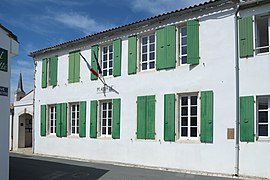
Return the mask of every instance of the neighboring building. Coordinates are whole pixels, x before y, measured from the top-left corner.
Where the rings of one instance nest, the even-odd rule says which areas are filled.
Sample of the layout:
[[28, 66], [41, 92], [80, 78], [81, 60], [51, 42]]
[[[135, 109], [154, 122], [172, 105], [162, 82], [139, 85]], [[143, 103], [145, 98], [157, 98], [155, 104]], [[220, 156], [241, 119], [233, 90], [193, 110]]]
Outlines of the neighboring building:
[[20, 76], [17, 89], [15, 93], [15, 100], [12, 107], [12, 110], [10, 122], [11, 131], [10, 136], [10, 150], [18, 150], [18, 148], [32, 147], [32, 128], [33, 106], [33, 91], [31, 91], [27, 94], [24, 92], [23, 87], [22, 75], [20, 73]]
[[18, 55], [18, 51], [19, 45], [17, 37], [10, 31], [2, 25], [0, 23], [0, 80], [0, 120], [1, 124], [0, 129], [0, 160], [1, 164], [0, 169], [0, 180], [9, 180], [9, 124], [10, 104], [10, 76], [11, 69], [10, 67], [11, 63], [10, 62], [12, 57]]
[[[35, 60], [34, 117], [35, 121], [34, 144], [35, 153], [95, 160], [133, 164], [147, 166], [217, 173], [270, 178], [268, 163], [270, 159], [270, 133], [269, 128], [270, 86], [268, 82], [270, 62], [269, 44], [270, 16], [269, 11], [270, 5], [268, 0], [258, 0], [241, 3], [231, 0], [213, 0], [205, 3], [167, 13], [84, 37], [33, 52], [30, 54]], [[104, 79], [112, 88], [104, 87], [100, 80], [89, 71], [80, 54], [84, 56], [94, 69], [98, 71], [96, 60], [99, 61]], [[238, 121], [238, 93], [240, 93], [240, 130], [237, 129]], [[240, 67], [240, 83], [238, 79], [238, 60]], [[240, 132], [240, 152], [238, 148], [239, 130]], [[236, 13], [240, 20], [236, 21]], [[239, 36], [239, 54], [238, 51], [238, 40]]]

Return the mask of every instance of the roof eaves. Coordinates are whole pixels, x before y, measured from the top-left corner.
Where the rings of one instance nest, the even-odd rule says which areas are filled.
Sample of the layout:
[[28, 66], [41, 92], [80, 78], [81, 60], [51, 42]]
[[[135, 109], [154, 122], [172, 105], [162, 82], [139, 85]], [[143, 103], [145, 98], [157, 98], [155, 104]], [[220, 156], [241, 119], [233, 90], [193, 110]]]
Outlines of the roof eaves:
[[18, 42], [18, 39], [16, 35], [14, 34], [4, 26], [1, 24], [0, 23], [0, 28], [1, 28], [8, 33], [8, 36], [13, 39], [17, 42]]

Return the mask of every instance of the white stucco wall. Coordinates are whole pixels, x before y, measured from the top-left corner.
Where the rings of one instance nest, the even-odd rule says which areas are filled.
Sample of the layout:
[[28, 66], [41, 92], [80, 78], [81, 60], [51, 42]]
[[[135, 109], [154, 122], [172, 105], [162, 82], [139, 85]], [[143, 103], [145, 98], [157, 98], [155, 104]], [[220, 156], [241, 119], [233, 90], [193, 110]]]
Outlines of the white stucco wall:
[[[35, 80], [36, 87], [35, 92], [35, 153], [79, 158], [103, 161], [109, 161], [151, 166], [193, 170], [219, 173], [234, 174], [234, 140], [227, 140], [227, 128], [235, 128], [235, 113], [234, 40], [234, 23], [233, 10], [221, 12], [220, 9], [209, 10], [190, 16], [186, 15], [175, 20], [170, 20], [161, 24], [162, 25], [169, 24], [173, 22], [182, 22], [190, 18], [199, 18], [200, 24], [200, 64], [196, 66], [183, 65], [174, 69], [157, 71], [139, 72], [134, 75], [128, 75], [127, 71], [128, 67], [128, 44], [127, 37], [131, 34], [144, 30], [135, 31], [131, 31], [127, 34], [123, 34], [122, 39], [122, 67], [121, 76], [116, 78], [106, 78], [107, 83], [115, 88], [120, 94], [108, 93], [106, 97], [101, 94], [97, 94], [97, 88], [102, 86], [101, 82], [97, 81], [90, 81], [89, 71], [82, 60], [80, 72], [81, 78], [79, 83], [68, 84], [68, 52], [74, 50], [81, 49], [81, 52], [89, 61], [91, 56], [90, 46], [98, 42], [94, 42], [70, 49], [65, 49], [61, 51], [35, 58], [37, 62]], [[163, 140], [163, 135], [164, 94], [173, 93], [199, 92], [206, 90], [213, 90], [214, 94], [214, 142], [211, 144], [184, 142], [179, 141], [170, 143]], [[63, 138], [59, 138], [49, 135], [45, 137], [40, 137], [40, 105], [67, 102], [77, 102], [79, 101], [87, 101], [86, 128], [87, 135], [86, 138], [71, 137]], [[114, 99], [112, 98], [121, 98], [121, 137], [119, 140], [107, 139], [89, 139], [90, 125], [90, 101], [93, 100]], [[155, 128], [156, 135], [154, 140], [136, 140], [137, 108], [136, 100], [139, 95], [156, 95]], [[58, 86], [54, 88], [50, 87], [43, 89], [41, 87], [42, 58], [49, 57], [54, 54], [58, 54]], [[157, 27], [154, 25], [146, 28], [150, 29]]]
[[[270, 64], [270, 53], [256, 55], [254, 52], [254, 57], [240, 59], [240, 96], [254, 96], [255, 103], [254, 110], [254, 119], [255, 135], [257, 131], [256, 120], [257, 122], [257, 116], [256, 97], [261, 96], [270, 96], [270, 83], [268, 83], [270, 75], [270, 70], [269, 72]], [[241, 142], [240, 147], [240, 173], [248, 175], [249, 174], [270, 178], [269, 164], [270, 160], [270, 139], [264, 141], [255, 139], [255, 143], [247, 143]], [[270, 4], [267, 5], [259, 6], [241, 11], [240, 12], [240, 16], [254, 16], [267, 13], [269, 14]], [[253, 28], [254, 34], [254, 49], [255, 47], [255, 24]]]
[[25, 143], [24, 136], [25, 138], [25, 126], [21, 126], [20, 123], [22, 123], [25, 125], [24, 119], [22, 117], [22, 122], [20, 122], [20, 119], [19, 119], [21, 115], [28, 114], [32, 116], [33, 116], [33, 91], [32, 91], [19, 101], [15, 101], [14, 104], [14, 110], [13, 129], [13, 150], [17, 150], [19, 147], [23, 147]]
[[8, 72], [0, 71], [0, 86], [7, 87], [8, 89], [8, 96], [0, 96], [0, 110], [1, 108], [0, 116], [0, 120], [1, 124], [0, 129], [0, 160], [1, 164], [0, 169], [0, 179], [3, 180], [8, 180], [9, 176], [9, 132], [10, 108], [9, 110], [10, 104], [10, 98], [9, 94], [10, 90], [10, 72], [11, 68], [10, 65], [11, 65], [10, 61], [13, 56], [18, 54], [18, 43], [9, 37], [7, 32], [0, 28], [0, 47], [4, 49], [8, 50]]

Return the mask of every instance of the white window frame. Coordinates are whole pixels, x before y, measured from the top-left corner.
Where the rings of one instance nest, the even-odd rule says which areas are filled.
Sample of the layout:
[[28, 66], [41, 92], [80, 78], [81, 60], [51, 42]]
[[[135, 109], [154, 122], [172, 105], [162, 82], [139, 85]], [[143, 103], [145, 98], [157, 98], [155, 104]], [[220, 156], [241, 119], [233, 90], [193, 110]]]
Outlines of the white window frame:
[[[99, 134], [98, 132], [99, 137], [106, 137], [110, 138], [112, 137], [113, 119], [112, 120], [113, 114], [113, 107], [112, 100], [102, 100], [100, 101], [99, 102], [99, 117], [98, 122]], [[106, 105], [106, 117], [103, 117], [103, 111], [104, 113], [103, 106], [105, 103]], [[104, 126], [103, 124], [103, 119], [105, 119], [106, 123], [106, 125]], [[111, 109], [108, 108], [109, 103], [111, 103]], [[106, 130], [105, 131], [107, 132], [103, 133], [103, 126]], [[109, 111], [111, 111], [111, 115], [109, 118]], [[111, 129], [111, 133], [107, 133], [109, 132], [109, 128]], [[111, 122], [110, 127], [109, 125], [109, 121]]]
[[[143, 34], [143, 35], [139, 37], [139, 64], [138, 62], [139, 67], [139, 71], [142, 72], [146, 71], [155, 70], [156, 68], [156, 38], [156, 34], [155, 32], [151, 32], [153, 33]], [[147, 50], [145, 54], [147, 54], [147, 59], [143, 64], [142, 60], [143, 56], [143, 43], [142, 39], [144, 38], [147, 37], [147, 42], [146, 47], [147, 45]], [[150, 43], [150, 36], [154, 36], [154, 43]], [[150, 53], [154, 53], [154, 59], [150, 60]], [[154, 51], [150, 51], [150, 45], [151, 45], [154, 44]], [[142, 69], [142, 65], [145, 64], [146, 61], [147, 67], [146, 69]], [[154, 67], [152, 68], [150, 68], [150, 63], [151, 63], [154, 62]]]
[[[182, 65], [188, 65], [187, 60], [187, 52], [185, 53], [183, 53], [182, 48], [182, 42], [183, 40], [181, 39], [186, 38], [186, 44], [183, 45], [186, 47], [186, 52], [187, 50], [187, 45], [188, 47], [187, 40], [187, 28], [186, 24], [183, 25], [179, 26], [178, 29], [178, 34], [177, 32], [178, 38], [177, 37], [178, 43], [178, 62], [180, 63], [177, 63], [181, 66]], [[186, 35], [182, 35], [182, 29], [185, 28], [186, 30]], [[182, 60], [184, 58], [185, 58], [186, 58], [186, 62], [184, 64]]]
[[[79, 120], [80, 112], [80, 107], [79, 103], [75, 102], [77, 103], [69, 103], [69, 112], [68, 114], [69, 118], [68, 116], [69, 122], [69, 129], [70, 135], [79, 135], [79, 124], [80, 118]], [[73, 111], [73, 107], [75, 107], [75, 111]], [[74, 117], [72, 116], [73, 112], [75, 116]], [[73, 122], [74, 120], [74, 124], [73, 126]], [[74, 127], [74, 132], [73, 130]]]
[[[177, 112], [176, 124], [176, 128], [177, 140], [180, 141], [184, 141], [199, 142], [200, 136], [200, 100], [200, 94], [197, 92], [193, 92], [189, 93], [181, 93], [177, 94], [177, 109], [176, 114]], [[188, 96], [188, 123], [187, 127], [188, 129], [187, 136], [181, 136], [181, 116], [182, 118], [181, 111], [181, 97], [185, 97]], [[190, 136], [191, 120], [191, 96], [197, 96], [197, 132], [197, 136], [196, 137], [192, 137]]]
[[[48, 105], [48, 119], [47, 117], [48, 123], [47, 121], [48, 127], [48, 134], [51, 135], [55, 135], [56, 133], [56, 123], [57, 109], [56, 111], [57, 106], [54, 104], [52, 105]], [[51, 119], [51, 114], [53, 114], [53, 116]]]
[[[108, 44], [101, 46], [101, 52], [100, 50], [101, 59], [100, 57], [101, 61], [100, 63], [102, 71], [102, 75], [105, 77], [109, 77], [113, 76], [113, 69], [114, 55], [114, 51], [113, 44]], [[106, 63], [107, 67], [105, 69], [104, 66], [104, 55], [106, 54], [107, 56]], [[107, 52], [105, 53], [104, 53], [103, 49], [106, 48], [107, 48]], [[112, 48], [112, 52], [109, 51], [109, 47], [111, 46]], [[111, 60], [112, 63], [111, 68], [109, 65]], [[104, 76], [104, 71], [107, 71], [107, 74], [105, 75]], [[109, 58], [110, 54], [112, 55], [112, 59]], [[111, 75], [110, 73], [111, 71]]]
[[[270, 15], [268, 14], [269, 15], [265, 15], [255, 16], [255, 38], [254, 36], [255, 40], [255, 49], [256, 55], [258, 55], [269, 54], [270, 52]], [[258, 45], [259, 41], [258, 35], [259, 37], [258, 29], [258, 25], [257, 23], [259, 18], [263, 18], [266, 17], [268, 18], [268, 46], [259, 47]], [[265, 49], [268, 48], [268, 52], [264, 52], [260, 53], [259, 50], [264, 49]]]
[[[270, 140], [270, 97], [268, 96], [263, 96], [261, 97], [257, 97], [257, 106], [256, 111], [257, 109], [256, 114], [257, 112], [256, 128], [257, 129], [256, 131], [256, 135], [258, 140]], [[268, 122], [266, 123], [260, 123], [259, 121], [259, 112], [263, 112], [261, 111], [267, 111], [268, 113]], [[259, 126], [260, 124], [263, 125], [268, 125], [268, 135], [266, 136], [259, 136]], [[266, 109], [259, 109], [259, 103], [261, 99], [267, 99], [268, 104], [268, 108]]]

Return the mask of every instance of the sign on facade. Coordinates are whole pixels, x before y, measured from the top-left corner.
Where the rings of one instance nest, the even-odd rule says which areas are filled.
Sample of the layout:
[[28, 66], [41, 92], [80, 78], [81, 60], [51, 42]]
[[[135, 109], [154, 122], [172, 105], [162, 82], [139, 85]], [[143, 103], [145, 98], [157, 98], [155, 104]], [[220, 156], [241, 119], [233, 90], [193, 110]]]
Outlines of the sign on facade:
[[7, 53], [8, 51], [4, 49], [0, 48], [0, 70], [3, 71], [7, 72], [8, 70], [8, 53]]
[[0, 96], [8, 96], [8, 89], [9, 88], [5, 87], [0, 86]]

